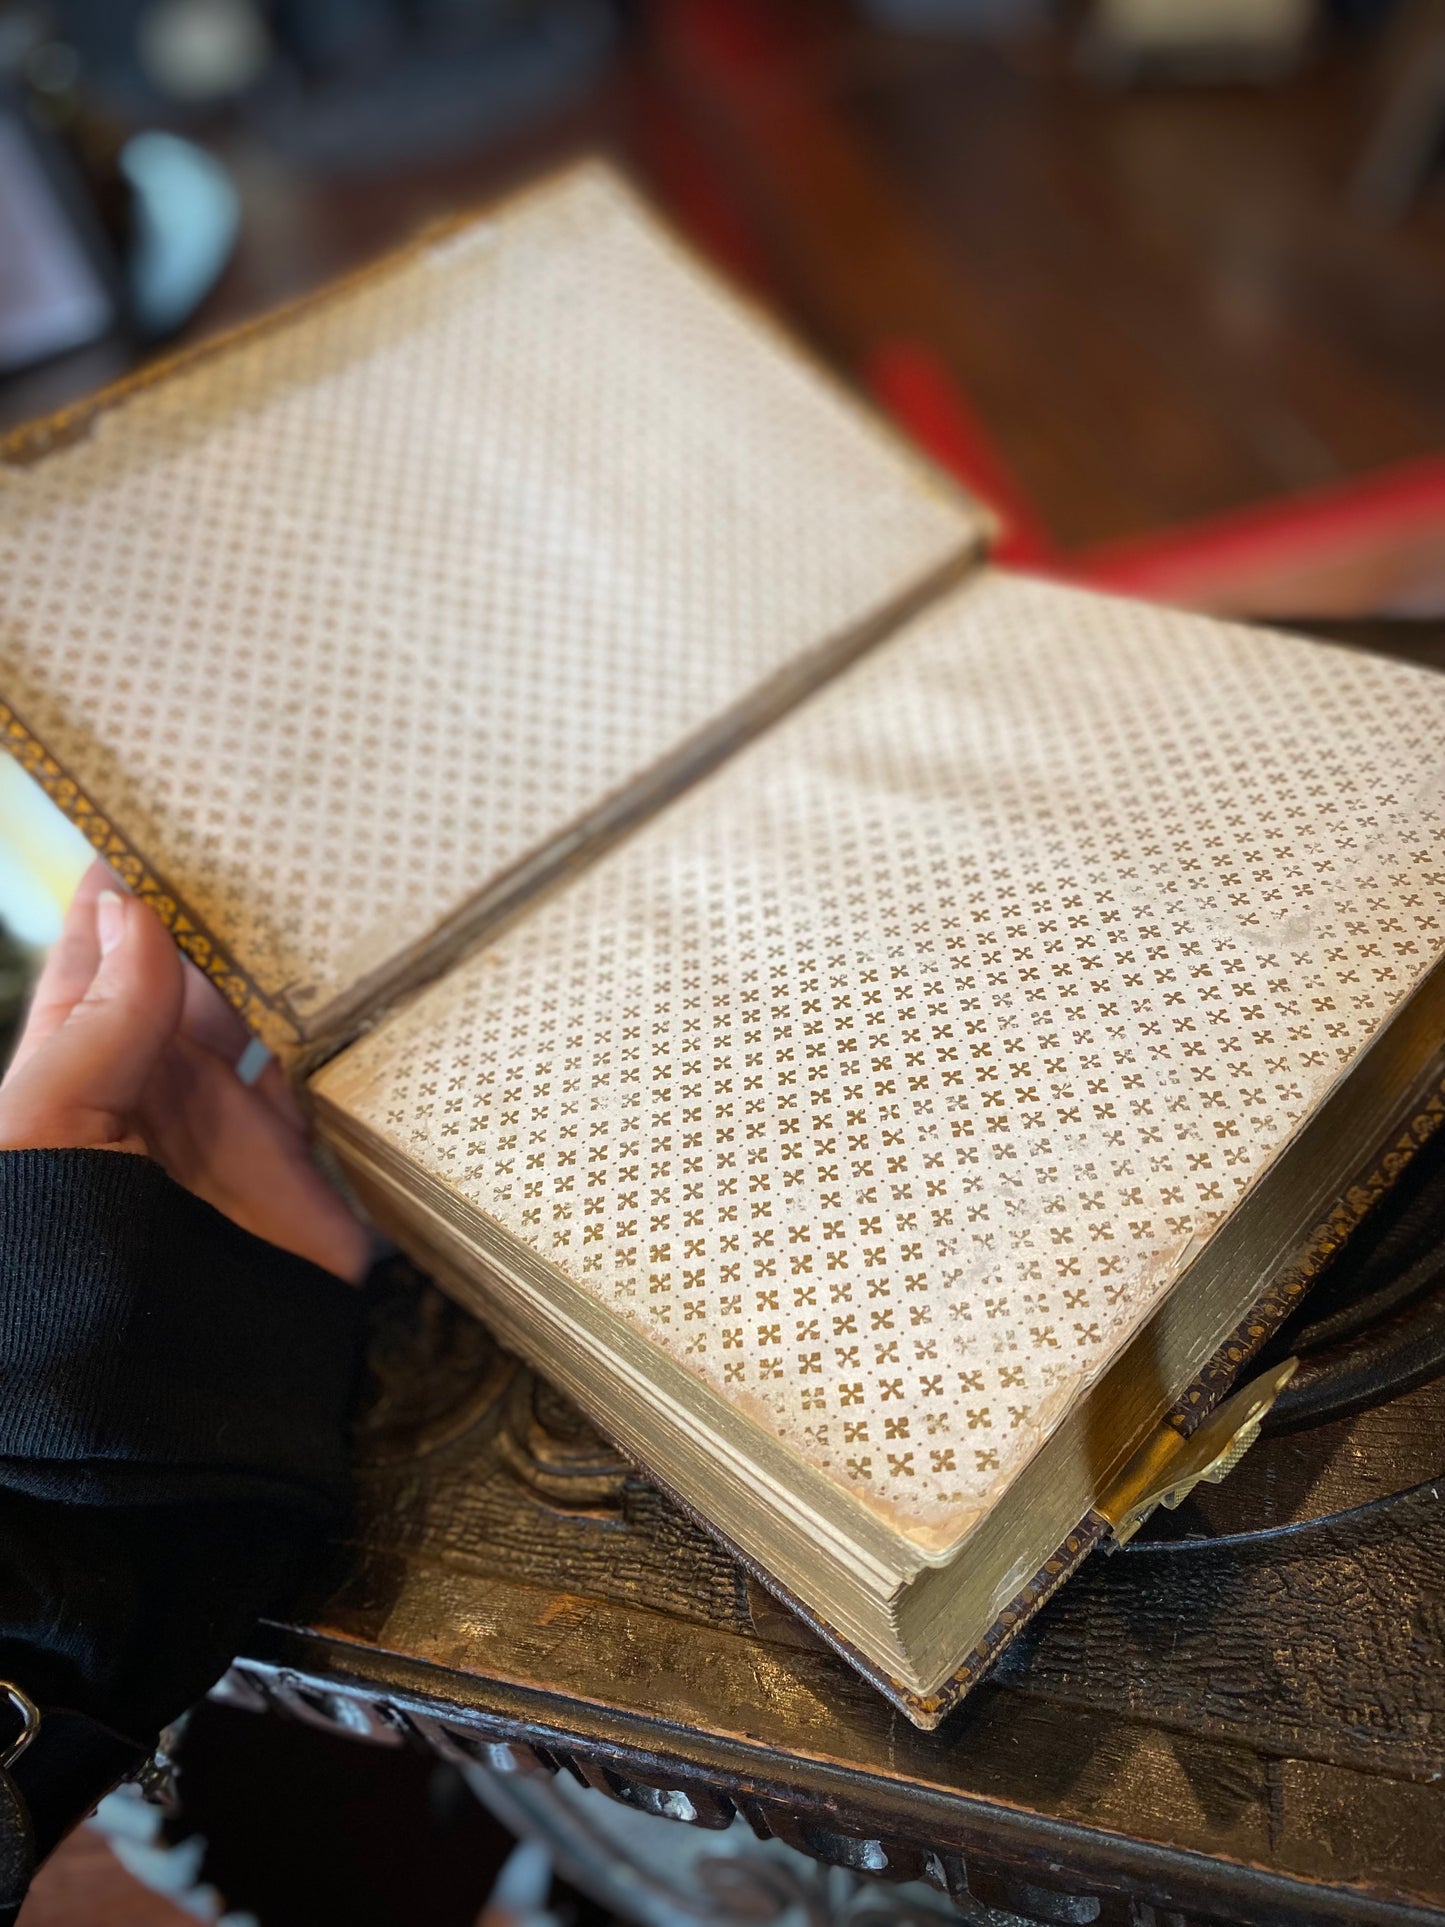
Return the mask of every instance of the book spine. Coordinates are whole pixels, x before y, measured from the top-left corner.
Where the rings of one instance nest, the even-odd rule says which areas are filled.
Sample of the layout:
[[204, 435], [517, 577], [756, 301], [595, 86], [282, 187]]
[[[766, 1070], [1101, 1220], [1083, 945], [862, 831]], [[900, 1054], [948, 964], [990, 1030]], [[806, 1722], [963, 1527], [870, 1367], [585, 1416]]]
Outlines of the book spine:
[[0, 743], [49, 797], [132, 894], [150, 905], [185, 956], [208, 978], [266, 1046], [284, 1059], [293, 1054], [299, 1039], [294, 1025], [267, 999], [235, 959], [157, 870], [88, 796], [12, 707], [0, 700]]

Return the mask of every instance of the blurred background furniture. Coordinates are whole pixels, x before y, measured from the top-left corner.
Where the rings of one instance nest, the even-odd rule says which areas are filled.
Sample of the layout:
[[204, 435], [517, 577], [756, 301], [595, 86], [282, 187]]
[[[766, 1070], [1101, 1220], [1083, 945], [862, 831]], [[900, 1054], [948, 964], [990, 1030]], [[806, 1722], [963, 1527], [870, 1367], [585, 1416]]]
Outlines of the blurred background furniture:
[[1392, 27], [1383, 64], [1385, 83], [1379, 120], [1368, 141], [1353, 183], [1356, 202], [1364, 210], [1388, 218], [1404, 213], [1425, 193], [1445, 153], [1445, 4], [1440, 0], [1405, 0]]
[[[88, 346], [0, 380], [0, 425], [40, 413], [121, 370], [165, 337], [194, 338], [305, 290], [396, 242], [426, 220], [482, 199], [584, 149], [612, 153], [707, 252], [784, 315], [816, 349], [1006, 513], [1010, 556], [1095, 581], [1249, 613], [1438, 608], [1444, 588], [1445, 203], [1422, 108], [1390, 104], [1425, 91], [1439, 51], [1435, 0], [1289, 0], [1289, 5], [1185, 7], [1142, 0], [309, 0], [9, 0], [0, 45], [9, 91], [0, 110], [77, 211], [77, 251], [94, 277], [108, 267], [114, 324]], [[137, 295], [164, 256], [165, 300]], [[1408, 191], [1359, 186], [1409, 174]]]

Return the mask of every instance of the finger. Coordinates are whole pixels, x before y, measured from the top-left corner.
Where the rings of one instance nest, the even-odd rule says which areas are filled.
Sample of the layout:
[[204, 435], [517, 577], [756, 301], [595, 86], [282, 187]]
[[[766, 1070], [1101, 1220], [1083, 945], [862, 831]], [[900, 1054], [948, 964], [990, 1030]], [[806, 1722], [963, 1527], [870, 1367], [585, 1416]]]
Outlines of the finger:
[[104, 889], [115, 887], [115, 878], [103, 862], [96, 860], [86, 872], [76, 890], [57, 940], [53, 943], [34, 991], [22, 1034], [12, 1055], [8, 1077], [63, 1024], [68, 1014], [87, 992], [100, 960], [95, 921], [95, 902]]
[[173, 1178], [247, 1230], [357, 1283], [370, 1266], [370, 1236], [313, 1162], [307, 1137], [293, 1128], [209, 1052], [178, 1034], [164, 1053], [147, 1088], [141, 1112], [146, 1143]]
[[309, 1138], [311, 1126], [303, 1109], [279, 1064], [273, 1059], [251, 1080], [251, 1088], [271, 1107], [282, 1123], [305, 1138]]
[[[220, 1059], [229, 1069], [234, 1070], [253, 1039], [249, 1028], [216, 988], [194, 964], [187, 962], [184, 969], [185, 987], [181, 1034]], [[305, 1118], [278, 1065], [271, 1061], [250, 1081], [253, 1089], [278, 1112], [280, 1117], [299, 1132], [306, 1129]]]
[[181, 1029], [182, 1033], [230, 1065], [235, 1065], [250, 1040], [250, 1032], [238, 1013], [228, 1004], [220, 992], [193, 963], [187, 961], [184, 971], [184, 1001]]
[[141, 902], [104, 890], [95, 901], [94, 916], [100, 961], [87, 990], [55, 1031], [33, 1051], [0, 1093], [0, 1144], [10, 1146], [105, 1146], [129, 1139], [146, 1082], [179, 1023], [183, 996], [182, 960], [153, 912]]

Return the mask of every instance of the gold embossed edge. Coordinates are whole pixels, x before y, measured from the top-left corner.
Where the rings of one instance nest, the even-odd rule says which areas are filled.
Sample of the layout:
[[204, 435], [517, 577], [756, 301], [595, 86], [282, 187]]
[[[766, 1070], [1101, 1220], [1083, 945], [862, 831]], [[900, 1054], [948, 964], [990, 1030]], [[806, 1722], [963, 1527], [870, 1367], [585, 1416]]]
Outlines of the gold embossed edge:
[[999, 1614], [959, 1670], [932, 1694], [919, 1694], [879, 1668], [836, 1631], [830, 1628], [746, 1557], [741, 1560], [766, 1587], [918, 1727], [929, 1732], [937, 1727], [983, 1678], [1013, 1639], [1110, 1533], [1108, 1522], [1092, 1510]]
[[938, 464], [874, 402], [805, 341], [767, 303], [737, 281], [689, 235], [631, 170], [602, 153], [587, 153], [524, 184], [423, 224], [416, 232], [369, 261], [291, 299], [147, 363], [54, 412], [0, 433], [0, 467], [24, 468], [85, 438], [98, 418], [150, 388], [308, 317], [311, 313], [400, 271], [419, 257], [485, 223], [513, 214], [530, 201], [545, 198], [573, 179], [603, 172], [621, 183], [643, 209], [668, 245], [697, 273], [726, 292], [734, 304], [782, 350], [863, 419], [908, 467], [917, 482], [965, 514], [973, 525], [962, 551], [975, 558], [990, 552], [1003, 526], [997, 513]]
[[269, 1001], [181, 897], [88, 796], [12, 707], [0, 700], [0, 743], [38, 784], [122, 882], [153, 909], [182, 952], [202, 971], [268, 1048], [286, 1057], [298, 1042], [296, 1029]]
[[[1360, 1181], [1350, 1186], [1285, 1270], [1277, 1277], [1166, 1416], [1165, 1422], [1188, 1437], [1235, 1385], [1240, 1374], [1301, 1303], [1314, 1281], [1376, 1204], [1391, 1191], [1412, 1159], [1445, 1123], [1445, 1082], [1444, 1078], [1420, 1103]], [[920, 1724], [936, 1725], [985, 1674], [1020, 1630], [1089, 1553], [1109, 1537], [1109, 1523], [1093, 1511], [997, 1618], [959, 1671], [934, 1696], [914, 1696], [895, 1682], [881, 1688]]]
[[[421, 246], [422, 238], [322, 287], [165, 356], [158, 357], [97, 390], [38, 419], [18, 425], [0, 436], [0, 465], [23, 468], [84, 439], [97, 419], [145, 390], [189, 371], [250, 341], [278, 331], [333, 300], [402, 265]], [[428, 231], [425, 240], [438, 238], [437, 231]]]

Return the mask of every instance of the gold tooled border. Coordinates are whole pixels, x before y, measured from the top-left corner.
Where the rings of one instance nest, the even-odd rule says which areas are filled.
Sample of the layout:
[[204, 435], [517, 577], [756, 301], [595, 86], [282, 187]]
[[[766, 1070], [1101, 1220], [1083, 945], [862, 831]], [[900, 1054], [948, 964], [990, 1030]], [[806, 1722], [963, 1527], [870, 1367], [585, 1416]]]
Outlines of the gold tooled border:
[[[1001, 1612], [957, 1672], [932, 1694], [919, 1694], [879, 1667], [730, 1541], [723, 1541], [734, 1557], [816, 1635], [921, 1730], [934, 1731], [983, 1678], [1010, 1643], [1112, 1530], [1100, 1515], [1091, 1511]], [[722, 1536], [699, 1518], [698, 1522], [716, 1538]]]
[[[1300, 1253], [1276, 1279], [1205, 1366], [1164, 1421], [1187, 1437], [1234, 1386], [1240, 1373], [1298, 1307], [1324, 1267], [1373, 1208], [1391, 1191], [1410, 1162], [1445, 1122], [1445, 1084], [1441, 1082], [1426, 1096], [1362, 1179], [1348, 1188], [1328, 1216], [1316, 1227]], [[922, 1698], [910, 1695], [910, 1718], [915, 1705], [932, 1726], [948, 1714], [999, 1657], [1028, 1620], [1086, 1556], [1108, 1536], [1110, 1527], [1093, 1511], [995, 1621], [961, 1669], [935, 1694]]]
[[[99, 808], [10, 705], [0, 699], [0, 743], [40, 785], [127, 887], [152, 907], [185, 955], [207, 976], [260, 1040], [280, 1057], [289, 1061], [301, 1041], [298, 1027], [277, 1008], [164, 877]], [[320, 308], [396, 271], [425, 249], [477, 220], [473, 211], [430, 224], [401, 246], [292, 300], [146, 364], [65, 407], [0, 434], [0, 467], [26, 468], [54, 452], [83, 440], [97, 419], [147, 389], [184, 373], [251, 341], [293, 325]]]
[[267, 1047], [284, 1056], [294, 1049], [298, 1040], [294, 1026], [264, 997], [257, 985], [162, 876], [96, 806], [12, 707], [0, 700], [0, 744], [38, 784], [132, 893], [151, 906], [184, 954], [198, 967]]
[[434, 249], [489, 222], [512, 217], [529, 202], [547, 199], [571, 180], [604, 175], [621, 184], [658, 233], [694, 274], [728, 297], [789, 361], [803, 366], [889, 447], [921, 486], [962, 513], [972, 527], [964, 546], [970, 554], [987, 554], [1002, 528], [998, 515], [925, 452], [888, 413], [826, 359], [773, 306], [737, 282], [688, 232], [637, 173], [613, 154], [594, 149], [532, 179], [423, 223], [415, 232], [365, 262], [260, 313], [147, 362], [72, 403], [0, 433], [0, 466], [26, 467], [86, 437], [97, 418], [145, 390], [252, 341], [304, 320], [313, 312], [391, 276]]

